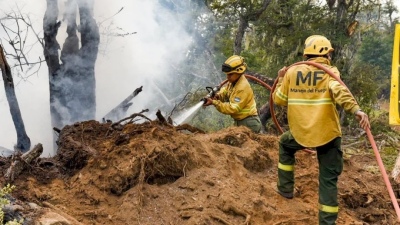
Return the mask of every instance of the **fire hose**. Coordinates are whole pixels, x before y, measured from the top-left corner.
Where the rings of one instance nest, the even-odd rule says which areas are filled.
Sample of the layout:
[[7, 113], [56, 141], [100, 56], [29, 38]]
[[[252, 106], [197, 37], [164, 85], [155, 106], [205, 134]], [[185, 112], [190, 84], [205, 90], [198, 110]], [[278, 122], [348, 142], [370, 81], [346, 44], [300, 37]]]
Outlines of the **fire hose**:
[[[400, 220], [400, 209], [392, 187], [387, 174], [384, 166], [379, 152], [374, 139], [369, 128], [366, 129], [367, 136], [372, 147], [381, 173], [388, 191], [394, 208], [398, 219], [399, 222]], [[293, 66], [302, 64], [306, 64], [317, 67], [318, 68], [323, 70], [336, 80], [342, 85], [348, 89], [348, 88], [339, 77], [334, 74], [334, 73], [324, 66], [320, 64], [314, 62], [308, 61], [302, 61], [293, 64], [288, 67], [287, 68], [287, 69]], [[277, 120], [275, 116], [273, 100], [273, 98], [272, 94], [274, 91], [278, 82], [278, 79], [276, 79], [271, 89], [270, 100], [269, 102], [271, 114], [275, 124], [278, 128], [282, 131]]]

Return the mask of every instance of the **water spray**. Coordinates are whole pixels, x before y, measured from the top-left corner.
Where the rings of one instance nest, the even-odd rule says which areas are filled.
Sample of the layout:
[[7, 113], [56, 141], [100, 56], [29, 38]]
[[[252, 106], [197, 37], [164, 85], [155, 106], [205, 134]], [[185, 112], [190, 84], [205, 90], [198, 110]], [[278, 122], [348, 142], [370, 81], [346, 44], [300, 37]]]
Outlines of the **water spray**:
[[180, 115], [175, 119], [174, 120], [177, 125], [179, 125], [185, 123], [186, 123], [191, 120], [200, 108], [207, 102], [207, 98], [213, 98], [220, 89], [222, 85], [219, 85], [214, 87], [206, 87], [208, 93], [205, 97], [201, 98], [199, 102]]

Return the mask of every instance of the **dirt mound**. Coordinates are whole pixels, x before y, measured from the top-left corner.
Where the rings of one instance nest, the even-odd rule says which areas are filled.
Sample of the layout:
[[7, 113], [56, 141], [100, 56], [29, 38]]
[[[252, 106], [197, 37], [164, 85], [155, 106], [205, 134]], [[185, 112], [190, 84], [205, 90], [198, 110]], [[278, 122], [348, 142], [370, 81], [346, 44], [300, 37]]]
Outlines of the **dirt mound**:
[[[40, 158], [13, 183], [17, 188], [12, 194], [18, 200], [56, 209], [84, 224], [223, 224], [291, 224], [302, 225], [317, 224], [318, 202], [318, 166], [316, 156], [304, 151], [297, 152], [296, 169], [296, 186], [300, 195], [291, 200], [284, 199], [274, 192], [271, 183], [276, 182], [278, 137], [261, 134], [254, 134], [245, 127], [233, 127], [213, 133], [205, 134], [189, 126], [177, 127], [155, 121], [138, 124], [129, 124], [112, 128], [110, 123], [101, 123], [94, 121], [88, 121], [65, 127], [60, 133], [58, 154], [51, 158]], [[380, 174], [368, 169], [367, 165], [377, 165], [373, 155], [355, 155], [345, 159], [345, 169], [339, 180], [339, 190], [340, 210], [338, 224], [395, 224], [396, 216], [382, 178]], [[3, 174], [10, 164], [10, 159], [1, 158], [0, 162]], [[0, 183], [5, 184], [4, 177]]]

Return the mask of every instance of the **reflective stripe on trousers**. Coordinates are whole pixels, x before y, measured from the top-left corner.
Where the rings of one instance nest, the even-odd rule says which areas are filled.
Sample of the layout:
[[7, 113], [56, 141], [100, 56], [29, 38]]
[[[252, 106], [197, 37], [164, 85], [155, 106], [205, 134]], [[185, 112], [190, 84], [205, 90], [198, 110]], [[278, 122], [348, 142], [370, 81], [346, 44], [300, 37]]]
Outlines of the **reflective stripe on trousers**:
[[320, 204], [319, 209], [321, 211], [329, 213], [338, 213], [339, 209], [339, 207], [337, 206], [334, 207]]

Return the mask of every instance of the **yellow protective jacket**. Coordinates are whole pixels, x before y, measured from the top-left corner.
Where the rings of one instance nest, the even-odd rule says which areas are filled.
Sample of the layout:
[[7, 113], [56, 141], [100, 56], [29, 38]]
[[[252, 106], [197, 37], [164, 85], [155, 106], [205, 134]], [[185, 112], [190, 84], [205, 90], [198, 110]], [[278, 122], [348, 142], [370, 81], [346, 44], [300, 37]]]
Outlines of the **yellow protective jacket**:
[[[322, 70], [313, 66], [301, 64], [289, 68], [285, 75], [278, 84], [273, 94], [274, 104], [287, 106], [288, 121], [291, 133], [297, 142], [304, 147], [314, 147], [321, 146], [342, 135], [338, 113], [336, 109], [336, 104], [342, 107], [345, 111], [353, 114], [360, 108], [348, 89]], [[309, 60], [321, 64], [329, 69], [340, 78], [340, 73], [336, 67], [331, 65], [328, 59], [321, 57], [309, 59]]]
[[218, 111], [224, 114], [230, 115], [233, 119], [237, 120], [241, 120], [249, 116], [259, 115], [258, 114], [254, 97], [253, 91], [247, 79], [244, 75], [241, 75], [235, 84], [230, 83], [226, 86], [222, 87], [216, 96], [218, 100], [213, 100], [212, 104], [215, 106]]

